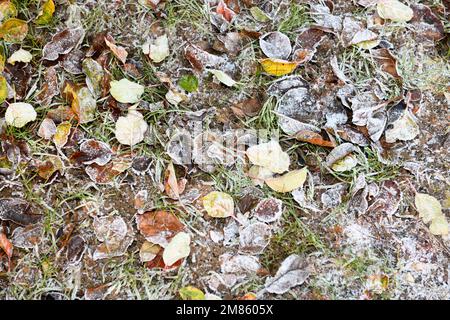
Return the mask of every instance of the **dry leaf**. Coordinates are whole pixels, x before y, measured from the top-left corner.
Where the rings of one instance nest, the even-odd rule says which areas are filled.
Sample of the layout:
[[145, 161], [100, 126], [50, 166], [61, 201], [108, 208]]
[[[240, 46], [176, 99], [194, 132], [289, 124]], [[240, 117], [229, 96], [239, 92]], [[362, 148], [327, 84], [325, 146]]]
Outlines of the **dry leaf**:
[[419, 217], [421, 217], [424, 223], [427, 224], [431, 221], [430, 228], [430, 232], [435, 235], [447, 235], [449, 232], [449, 225], [447, 220], [444, 214], [443, 214], [441, 205], [437, 199], [427, 194], [421, 193], [416, 193], [415, 198], [415, 205], [419, 213]]
[[11, 265], [11, 260], [13, 252], [13, 247], [12, 243], [11, 243], [3, 232], [0, 232], [0, 247], [6, 254], [8, 258], [8, 272], [10, 271]]
[[384, 19], [388, 19], [397, 22], [406, 22], [412, 19], [414, 14], [412, 9], [408, 6], [404, 4], [397, 0], [380, 0], [377, 4], [377, 11], [379, 16]]
[[232, 78], [222, 71], [221, 70], [209, 69], [207, 70], [212, 73], [219, 81], [229, 87], [231, 87], [235, 85], [237, 83]]
[[62, 148], [68, 141], [72, 126], [70, 122], [63, 122], [57, 126], [56, 131], [56, 132], [53, 137], [53, 141], [56, 147], [58, 148]]
[[8, 58], [7, 62], [13, 65], [17, 62], [21, 62], [26, 63], [30, 62], [32, 60], [32, 56], [30, 52], [23, 49], [20, 49], [16, 51]]
[[76, 46], [81, 42], [84, 37], [85, 31], [80, 27], [78, 28], [70, 29], [66, 29], [58, 33], [53, 36], [51, 41], [44, 46], [42, 53], [44, 60], [54, 61], [58, 59], [60, 55], [64, 55], [69, 53]]
[[122, 144], [132, 146], [144, 140], [144, 135], [148, 128], [147, 122], [143, 119], [143, 115], [137, 111], [131, 109], [126, 117], [119, 117], [116, 123], [115, 132], [116, 139]]
[[17, 128], [21, 128], [26, 125], [26, 124], [35, 120], [37, 116], [37, 114], [32, 105], [27, 103], [19, 102], [17, 103], [13, 103], [9, 105], [6, 111], [5, 116], [6, 123]]
[[277, 32], [271, 32], [264, 35], [260, 37], [259, 42], [262, 51], [268, 58], [285, 60], [289, 58], [290, 54], [291, 54], [292, 48], [289, 38], [284, 34], [280, 32], [276, 31]]
[[165, 179], [164, 183], [165, 191], [169, 198], [176, 200], [180, 198], [180, 194], [183, 193], [187, 181], [186, 179], [182, 179], [178, 181], [176, 176], [175, 169], [172, 162], [170, 162], [165, 172]]
[[251, 163], [265, 168], [275, 173], [282, 173], [288, 170], [290, 163], [289, 155], [287, 153], [282, 151], [281, 147], [277, 141], [272, 140], [267, 143], [263, 143], [258, 145], [254, 145], [247, 149], [246, 153]]
[[273, 190], [277, 192], [283, 193], [290, 192], [301, 187], [307, 179], [308, 170], [305, 166], [305, 168], [291, 171], [281, 176], [270, 178], [265, 180], [266, 184]]
[[169, 243], [165, 248], [163, 254], [163, 259], [164, 263], [168, 266], [172, 265], [179, 260], [189, 256], [190, 252], [190, 242], [191, 240], [190, 235], [184, 232], [179, 232], [173, 237]]
[[153, 45], [152, 43], [149, 48], [149, 55], [153, 62], [158, 63], [162, 62], [164, 59], [170, 55], [168, 39], [167, 35], [163, 35], [155, 39], [155, 41]]
[[261, 64], [265, 72], [271, 75], [277, 76], [281, 76], [286, 75], [294, 71], [298, 65], [299, 63], [296, 61], [289, 61], [278, 59], [266, 58], [268, 59], [262, 59], [259, 61]]
[[144, 87], [137, 83], [130, 81], [124, 78], [119, 81], [114, 81], [116, 80], [110, 82], [110, 92], [114, 99], [122, 103], [135, 103], [139, 102], [140, 98], [144, 92]]
[[163, 247], [167, 246], [169, 240], [184, 229], [184, 226], [175, 215], [166, 211], [158, 210], [160, 211], [156, 211], [146, 212], [142, 214], [136, 216], [136, 220], [137, 228], [146, 239], [148, 241], [159, 245]]
[[25, 38], [28, 32], [28, 27], [27, 22], [20, 19], [10, 18], [3, 23], [0, 28], [0, 38], [7, 42], [22, 42]]
[[127, 60], [128, 53], [125, 48], [116, 45], [114, 39], [109, 35], [107, 35], [104, 39], [106, 44], [113, 54], [124, 64], [126, 63], [126, 58]]
[[234, 201], [232, 197], [226, 193], [222, 192], [214, 191], [202, 198], [204, 208], [209, 216], [217, 218], [225, 218], [234, 215]]

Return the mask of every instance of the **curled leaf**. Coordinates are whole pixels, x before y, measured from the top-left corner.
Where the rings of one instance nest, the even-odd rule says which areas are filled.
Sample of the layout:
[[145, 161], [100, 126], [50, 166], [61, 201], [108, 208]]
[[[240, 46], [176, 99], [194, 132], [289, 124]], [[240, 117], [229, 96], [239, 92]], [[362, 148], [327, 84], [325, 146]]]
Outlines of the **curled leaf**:
[[229, 87], [231, 87], [235, 85], [237, 83], [232, 78], [222, 71], [221, 70], [209, 69], [208, 71], [212, 73], [219, 81]]

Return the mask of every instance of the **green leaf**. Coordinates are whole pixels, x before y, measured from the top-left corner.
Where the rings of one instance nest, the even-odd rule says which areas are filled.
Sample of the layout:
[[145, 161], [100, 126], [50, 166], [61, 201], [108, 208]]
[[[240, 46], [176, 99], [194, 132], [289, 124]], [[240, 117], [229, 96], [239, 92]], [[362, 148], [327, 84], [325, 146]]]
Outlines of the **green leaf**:
[[181, 78], [178, 83], [180, 87], [188, 92], [193, 92], [197, 90], [198, 88], [198, 80], [196, 76], [192, 75], [186, 75], [182, 77]]
[[0, 36], [7, 42], [20, 42], [24, 40], [28, 32], [28, 26], [26, 21], [19, 19], [11, 18], [4, 22], [4, 23], [0, 28]]
[[0, 103], [3, 103], [6, 99], [8, 95], [7, 81], [6, 80], [3, 76], [0, 75]]
[[186, 286], [188, 287], [181, 288], [179, 291], [179, 293], [182, 299], [185, 300], [205, 300], [205, 294], [199, 289], [192, 286]]
[[45, 25], [51, 22], [53, 15], [55, 11], [55, 5], [53, 1], [54, 0], [47, 0], [43, 5], [39, 14], [39, 15], [35, 21], [36, 24], [41, 25]]

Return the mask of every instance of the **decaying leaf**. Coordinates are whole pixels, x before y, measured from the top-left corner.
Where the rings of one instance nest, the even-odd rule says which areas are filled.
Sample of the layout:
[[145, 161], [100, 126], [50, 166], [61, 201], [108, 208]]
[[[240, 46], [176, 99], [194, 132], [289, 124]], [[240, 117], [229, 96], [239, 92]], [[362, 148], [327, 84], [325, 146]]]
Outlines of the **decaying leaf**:
[[136, 220], [137, 228], [146, 239], [148, 241], [152, 243], [157, 244], [163, 247], [166, 247], [170, 240], [172, 238], [178, 233], [184, 229], [184, 226], [174, 214], [164, 211], [158, 210], [160, 211], [154, 211], [146, 212], [142, 214], [136, 216]]
[[13, 198], [0, 198], [0, 220], [11, 221], [19, 225], [24, 226], [34, 224], [40, 220], [41, 216], [34, 213], [30, 204], [26, 201], [21, 199]]
[[36, 112], [31, 104], [20, 102], [16, 102], [18, 103], [13, 103], [9, 105], [6, 111], [5, 116], [6, 123], [17, 128], [21, 128], [26, 125], [26, 124], [35, 120], [37, 116]]
[[68, 82], [65, 87], [63, 92], [68, 100], [70, 101], [72, 110], [76, 115], [80, 124], [87, 123], [93, 121], [95, 117], [95, 113], [97, 109], [96, 105], [96, 101], [87, 87], [82, 87], [80, 88], [73, 86]]
[[45, 160], [41, 162], [37, 165], [37, 171], [39, 176], [47, 181], [55, 172], [59, 171], [63, 171], [62, 170], [64, 166], [62, 161], [59, 156], [49, 155], [47, 156], [46, 156]]
[[408, 6], [397, 0], [379, 0], [377, 4], [377, 12], [381, 18], [391, 20], [395, 22], [407, 22], [412, 19], [414, 14], [412, 9]]
[[106, 44], [111, 51], [114, 55], [120, 61], [124, 64], [126, 63], [126, 58], [127, 60], [128, 53], [124, 47], [118, 46], [115, 44], [115, 40], [109, 35], [107, 35], [104, 39]]
[[165, 248], [163, 254], [163, 259], [164, 263], [168, 266], [172, 265], [179, 260], [189, 256], [190, 252], [190, 243], [191, 239], [189, 234], [185, 232], [179, 232], [173, 237]]
[[442, 207], [438, 200], [434, 197], [427, 194], [421, 193], [416, 193], [415, 198], [415, 205], [419, 213], [419, 217], [422, 219], [425, 224], [431, 223], [429, 227], [432, 234], [437, 235], [447, 235], [449, 232], [449, 225], [447, 220], [445, 216], [442, 211]]
[[294, 71], [298, 65], [299, 63], [296, 61], [289, 61], [278, 59], [266, 58], [268, 59], [261, 59], [260, 62], [265, 72], [269, 74], [269, 75], [280, 76], [286, 75]]
[[234, 201], [232, 197], [226, 193], [222, 192], [214, 191], [202, 198], [204, 208], [209, 216], [217, 218], [225, 218], [234, 215]]
[[113, 153], [109, 146], [106, 143], [92, 139], [85, 140], [80, 146], [80, 151], [74, 153], [69, 157], [72, 162], [82, 163], [88, 165], [95, 163], [100, 166], [106, 165], [111, 159]]
[[42, 5], [41, 9], [37, 18], [35, 21], [36, 24], [41, 25], [45, 25], [51, 22], [53, 15], [55, 11], [55, 5], [53, 1], [54, 0], [46, 0]]
[[131, 227], [130, 228], [121, 216], [106, 216], [104, 217], [95, 217], [93, 225], [94, 231], [97, 238], [101, 243], [97, 246], [93, 256], [94, 260], [106, 259], [123, 255], [126, 251], [133, 241], [133, 233]]
[[13, 252], [13, 246], [11, 242], [6, 236], [7, 235], [2, 232], [0, 232], [0, 249], [2, 249], [6, 254], [8, 258], [9, 263], [8, 264], [8, 271], [10, 271], [11, 265], [11, 260]]
[[94, 163], [86, 167], [85, 171], [91, 180], [98, 184], [108, 184], [113, 182], [114, 178], [124, 172], [131, 167], [131, 161], [124, 159], [119, 158], [112, 161], [103, 166], [97, 165], [99, 164]]
[[65, 146], [68, 141], [72, 126], [70, 122], [62, 122], [56, 127], [56, 131], [53, 137], [53, 141], [54, 143], [57, 148], [61, 148]]
[[295, 138], [300, 141], [307, 142], [316, 145], [322, 146], [324, 147], [328, 147], [332, 148], [336, 146], [336, 143], [333, 141], [328, 141], [323, 138], [320, 134], [309, 130], [301, 130], [295, 134]]
[[226, 21], [231, 22], [233, 18], [236, 14], [233, 10], [231, 10], [223, 0], [221, 0], [216, 8], [216, 10], [217, 14], [221, 15]]
[[271, 234], [271, 228], [267, 224], [259, 222], [255, 222], [243, 228], [240, 232], [239, 241], [239, 249], [243, 252], [254, 254], [259, 254], [263, 252], [263, 251], [269, 243], [270, 238]]
[[144, 92], [144, 87], [137, 83], [128, 80], [128, 79], [124, 78], [119, 81], [111, 81], [110, 86], [111, 86], [110, 91], [111, 95], [119, 102], [124, 103], [134, 103], [139, 102], [140, 98]]
[[185, 179], [184, 178], [178, 181], [176, 175], [174, 166], [172, 162], [170, 162], [165, 172], [165, 174], [164, 185], [166, 194], [172, 199], [176, 200], [180, 198], [180, 194], [183, 193], [187, 180]]
[[277, 192], [283, 193], [290, 192], [301, 187], [307, 179], [308, 170], [306, 167], [301, 169], [291, 171], [283, 175], [276, 177], [270, 178], [265, 180], [265, 183], [273, 190]]
[[42, 54], [43, 55], [43, 59], [53, 61], [57, 60], [60, 56], [67, 54], [71, 51], [83, 40], [85, 32], [83, 28], [79, 27], [79, 28], [70, 29], [66, 29], [58, 33], [53, 36], [51, 41], [44, 46]]
[[392, 216], [396, 213], [398, 209], [403, 198], [403, 195], [397, 182], [388, 180], [381, 183], [380, 189], [377, 193], [375, 200], [372, 202], [366, 212], [371, 212], [380, 213]]
[[305, 258], [304, 257], [294, 254], [287, 257], [282, 263], [280, 267], [274, 277], [270, 277], [266, 279], [265, 285], [265, 289], [268, 292], [278, 294], [283, 294], [292, 288], [299, 285], [303, 284], [307, 279], [310, 276], [311, 272]]
[[246, 153], [251, 163], [265, 168], [275, 173], [282, 173], [288, 170], [290, 163], [289, 155], [281, 149], [281, 147], [277, 141], [271, 139], [271, 141], [257, 145], [255, 145], [247, 149]]
[[274, 198], [268, 198], [260, 201], [257, 205], [253, 211], [253, 215], [262, 222], [270, 223], [276, 221], [281, 217], [282, 213], [282, 201], [278, 199]]

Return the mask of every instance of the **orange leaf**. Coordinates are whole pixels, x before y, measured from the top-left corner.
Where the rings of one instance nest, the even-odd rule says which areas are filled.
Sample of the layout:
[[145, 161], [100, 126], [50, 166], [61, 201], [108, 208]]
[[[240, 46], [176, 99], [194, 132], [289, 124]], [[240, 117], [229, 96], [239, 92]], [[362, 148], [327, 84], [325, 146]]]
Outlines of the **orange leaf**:
[[11, 242], [9, 241], [4, 233], [0, 232], [0, 247], [6, 254], [8, 258], [8, 272], [10, 271], [11, 263], [11, 259], [13, 252], [13, 246]]
[[337, 145], [332, 141], [328, 141], [323, 139], [323, 137], [319, 134], [315, 132], [307, 130], [302, 130], [298, 132], [297, 132], [295, 136], [296, 139], [303, 142], [307, 142], [312, 144], [321, 146], [326, 147], [334, 148]]
[[180, 198], [180, 195], [184, 190], [186, 183], [186, 179], [182, 179], [179, 181], [177, 181], [175, 170], [172, 162], [171, 161], [165, 172], [165, 180], [164, 185], [166, 194], [170, 197], [170, 198], [175, 200]]
[[232, 18], [236, 15], [236, 13], [230, 9], [228, 7], [223, 1], [220, 1], [216, 9], [216, 12], [224, 17], [224, 19], [228, 21], [229, 22], [231, 22]]

